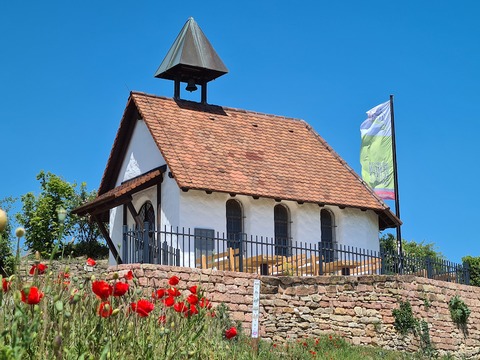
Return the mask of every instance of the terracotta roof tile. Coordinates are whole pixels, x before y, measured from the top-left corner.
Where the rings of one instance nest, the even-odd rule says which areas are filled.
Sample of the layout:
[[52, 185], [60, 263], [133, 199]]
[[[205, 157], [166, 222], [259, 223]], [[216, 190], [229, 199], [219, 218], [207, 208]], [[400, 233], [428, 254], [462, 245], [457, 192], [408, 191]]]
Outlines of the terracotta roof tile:
[[301, 120], [179, 100], [172, 99], [134, 92], [131, 96], [177, 182], [180, 188], [198, 189], [308, 202], [321, 203], [384, 211], [388, 208], [382, 200], [375, 196], [359, 177], [307, 123]]

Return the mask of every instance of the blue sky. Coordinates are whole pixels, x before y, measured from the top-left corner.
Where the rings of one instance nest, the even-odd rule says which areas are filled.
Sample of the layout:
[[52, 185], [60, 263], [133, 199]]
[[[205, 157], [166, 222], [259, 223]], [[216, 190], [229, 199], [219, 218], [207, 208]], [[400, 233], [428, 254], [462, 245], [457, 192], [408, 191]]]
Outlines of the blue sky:
[[[219, 2], [201, 1], [164, 2], [156, 1], [86, 1], [81, 2], [53, 1], [4, 2], [0, 6], [1, 55], [0, 60], [0, 143], [1, 155], [0, 198], [38, 191], [36, 176], [40, 170], [50, 171], [71, 182], [87, 182], [89, 190], [98, 187], [129, 93], [133, 90], [173, 97], [173, 83], [152, 77], [187, 18], [193, 16], [231, 72], [209, 84], [208, 103], [304, 119], [359, 173], [360, 126], [367, 110], [394, 95], [401, 212], [403, 223], [402, 234], [405, 239], [432, 243], [453, 262], [466, 255], [480, 256], [480, 236], [473, 225], [477, 223], [476, 208], [480, 200], [477, 188], [479, 170], [478, 149], [480, 84], [480, 3], [472, 0], [458, 1], [265, 1]], [[191, 99], [199, 100], [198, 91]]]

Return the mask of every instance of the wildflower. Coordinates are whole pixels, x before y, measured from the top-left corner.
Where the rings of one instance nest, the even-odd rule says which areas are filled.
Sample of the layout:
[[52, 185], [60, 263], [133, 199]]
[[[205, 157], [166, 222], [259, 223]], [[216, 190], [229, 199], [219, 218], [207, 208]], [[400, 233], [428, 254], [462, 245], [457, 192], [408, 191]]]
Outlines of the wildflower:
[[199, 300], [198, 301], [198, 296], [194, 294], [190, 294], [192, 295], [189, 295], [186, 299], [187, 302], [192, 305], [196, 305], [197, 304]]
[[132, 270], [129, 270], [124, 276], [125, 279], [128, 280], [132, 280], [134, 276], [133, 277], [133, 273]]
[[33, 286], [28, 289], [22, 289], [21, 292], [21, 299], [23, 303], [34, 305], [34, 304], [38, 304], [43, 297], [44, 295], [43, 293], [39, 291], [37, 287]]
[[164, 305], [168, 307], [169, 307], [173, 306], [175, 302], [175, 298], [173, 296], [169, 296], [163, 300]]
[[184, 302], [174, 303], [174, 309], [175, 311], [180, 313], [181, 312], [185, 312], [189, 310], [189, 309]]
[[159, 315], [158, 323], [161, 324], [165, 324], [166, 322], [166, 315], [161, 315], [160, 317]]
[[113, 286], [113, 296], [122, 296], [127, 292], [129, 288], [129, 284], [121, 282], [116, 282]]
[[173, 297], [177, 297], [181, 295], [180, 291], [176, 288], [171, 288], [167, 290], [168, 294]]
[[158, 289], [152, 293], [152, 298], [157, 299], [162, 299], [166, 294], [166, 293], [164, 289]]
[[94, 281], [92, 284], [92, 290], [96, 295], [102, 299], [102, 301], [107, 301], [108, 297], [112, 295], [113, 291], [113, 289], [111, 285], [110, 285], [106, 282], [102, 280], [103, 281]]
[[96, 265], [96, 261], [95, 260], [91, 258], [87, 258], [86, 263], [89, 266], [94, 266]]
[[211, 305], [210, 301], [203, 297], [203, 299], [202, 297], [199, 303], [199, 306], [202, 308], [211, 309], [212, 307], [212, 303]]
[[152, 310], [153, 312], [154, 306], [154, 304], [144, 299], [142, 299], [137, 301], [137, 303], [131, 303], [131, 309], [136, 312], [137, 312], [140, 317], [147, 317]]
[[2, 278], [2, 283], [3, 291], [6, 292], [9, 290], [10, 286], [10, 282], [4, 278]]
[[107, 301], [105, 302], [101, 302], [98, 308], [98, 312], [97, 310], [98, 315], [104, 318], [106, 318], [112, 315], [113, 311], [113, 309], [109, 302]]
[[47, 265], [43, 264], [39, 263], [41, 264], [35, 265], [37, 264], [32, 265], [32, 266], [29, 272], [30, 275], [34, 275], [36, 270], [38, 275], [43, 275], [48, 267]]
[[197, 285], [193, 285], [195, 286], [191, 286], [189, 289], [189, 291], [193, 294], [197, 294], [197, 289], [198, 289]]
[[16, 236], [19, 238], [23, 237], [25, 233], [25, 229], [22, 227], [18, 227], [15, 232]]
[[4, 210], [0, 209], [0, 232], [4, 230], [5, 230], [8, 221], [6, 212]]
[[194, 305], [190, 305], [189, 311], [188, 313], [189, 315], [193, 315], [198, 314], [198, 310], [196, 306]]
[[235, 337], [236, 335], [237, 337], [237, 329], [235, 327], [231, 327], [231, 328], [226, 330], [225, 332], [225, 336], [227, 339], [231, 339]]
[[179, 282], [179, 278], [177, 276], [173, 276], [171, 277], [170, 277], [169, 281], [169, 285], [174, 286], [178, 284]]

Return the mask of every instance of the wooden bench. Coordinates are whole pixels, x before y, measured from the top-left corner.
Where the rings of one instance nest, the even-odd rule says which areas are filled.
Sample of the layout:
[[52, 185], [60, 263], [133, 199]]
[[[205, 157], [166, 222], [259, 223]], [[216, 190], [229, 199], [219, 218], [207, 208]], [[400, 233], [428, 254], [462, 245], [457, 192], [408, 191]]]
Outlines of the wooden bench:
[[236, 249], [229, 247], [226, 251], [221, 253], [209, 255], [201, 255], [201, 257], [197, 259], [196, 264], [196, 268], [209, 269], [223, 270], [232, 271], [238, 271], [239, 267], [238, 257], [239, 253], [239, 249], [237, 247]]
[[353, 269], [351, 275], [371, 275], [378, 274], [380, 269], [381, 269], [381, 258], [370, 258], [370, 259], [364, 262], [360, 262], [362, 263], [357, 267]]

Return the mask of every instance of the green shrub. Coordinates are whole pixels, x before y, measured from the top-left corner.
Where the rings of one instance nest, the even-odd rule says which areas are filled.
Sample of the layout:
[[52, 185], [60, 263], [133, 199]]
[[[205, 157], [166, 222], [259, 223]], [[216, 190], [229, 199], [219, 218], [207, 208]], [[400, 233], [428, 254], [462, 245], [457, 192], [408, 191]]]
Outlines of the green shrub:
[[395, 319], [394, 324], [395, 329], [401, 334], [404, 335], [408, 334], [410, 332], [414, 332], [419, 322], [414, 318], [411, 305], [408, 300], [404, 302], [400, 300], [400, 305], [398, 309], [391, 310]]
[[452, 321], [456, 324], [459, 325], [466, 325], [468, 319], [471, 312], [467, 305], [464, 302], [458, 295], [456, 295], [450, 299], [449, 304], [448, 303]]

